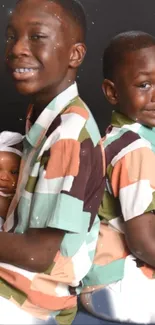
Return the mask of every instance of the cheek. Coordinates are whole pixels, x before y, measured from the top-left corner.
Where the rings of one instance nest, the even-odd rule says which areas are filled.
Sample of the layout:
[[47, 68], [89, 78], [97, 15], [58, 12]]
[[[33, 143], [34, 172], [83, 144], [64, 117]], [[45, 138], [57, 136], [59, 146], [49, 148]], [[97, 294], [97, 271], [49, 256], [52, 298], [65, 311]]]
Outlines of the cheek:
[[18, 175], [13, 175], [13, 182], [17, 183], [18, 177]]
[[55, 58], [55, 45], [51, 46], [45, 45], [40, 46], [35, 46], [35, 48], [31, 50], [34, 57], [35, 57], [38, 62], [40, 62], [41, 66], [51, 68], [49, 67], [53, 65], [53, 61]]
[[144, 91], [140, 93], [135, 100], [136, 102], [137, 108], [141, 108], [142, 109], [144, 108], [150, 103], [151, 99], [151, 93], [148, 91]]
[[144, 91], [137, 89], [133, 89], [135, 90], [131, 91], [130, 96], [130, 102], [134, 108], [138, 110], [139, 109], [144, 107], [144, 105], [146, 105], [150, 100], [150, 96], [149, 92]]
[[45, 47], [38, 52], [38, 62], [39, 60], [42, 62], [42, 66], [45, 70], [46, 68], [46, 73], [53, 75], [56, 72], [63, 72], [63, 70], [67, 67], [68, 69], [68, 62], [69, 60], [67, 55], [65, 51], [64, 53], [64, 48], [62, 48], [59, 44], [55, 43], [52, 47]]
[[12, 175], [11, 173], [10, 180], [10, 184], [11, 188], [13, 184], [15, 185], [14, 188], [16, 186], [18, 178], [18, 175]]
[[8, 61], [10, 54], [11, 56], [12, 50], [14, 45], [12, 43], [8, 42], [7, 44], [6, 42], [5, 50], [5, 54], [4, 52], [6, 63], [10, 62]]

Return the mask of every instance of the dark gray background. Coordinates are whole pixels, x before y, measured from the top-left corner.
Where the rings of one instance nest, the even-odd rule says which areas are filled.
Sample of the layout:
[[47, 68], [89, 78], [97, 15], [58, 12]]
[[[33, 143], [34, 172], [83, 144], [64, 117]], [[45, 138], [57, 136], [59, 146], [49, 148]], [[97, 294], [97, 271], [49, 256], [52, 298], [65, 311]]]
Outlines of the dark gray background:
[[[106, 127], [109, 122], [111, 112], [111, 108], [105, 100], [101, 90], [102, 80], [102, 55], [104, 48], [113, 36], [120, 32], [133, 29], [146, 31], [155, 35], [155, 0], [84, 0], [81, 1], [85, 8], [88, 22], [88, 38], [87, 42], [88, 48], [88, 52], [84, 63], [79, 71], [77, 80], [79, 85], [81, 96], [84, 99], [91, 109], [103, 134]], [[0, 86], [1, 105], [0, 112], [0, 131], [5, 130], [19, 131], [24, 133], [25, 115], [28, 99], [22, 97], [17, 94], [5, 70], [4, 61], [5, 33], [5, 29], [10, 10], [14, 7], [16, 0], [0, 0]]]

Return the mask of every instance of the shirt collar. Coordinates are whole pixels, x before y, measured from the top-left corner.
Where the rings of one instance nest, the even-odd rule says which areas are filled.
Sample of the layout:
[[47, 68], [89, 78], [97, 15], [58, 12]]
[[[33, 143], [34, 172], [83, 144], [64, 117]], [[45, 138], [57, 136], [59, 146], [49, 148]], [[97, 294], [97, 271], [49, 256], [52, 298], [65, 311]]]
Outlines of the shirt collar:
[[112, 114], [111, 125], [114, 127], [122, 127], [124, 125], [130, 125], [136, 123], [136, 122], [131, 119], [123, 114], [119, 112], [115, 111], [113, 111]]
[[134, 133], [136, 129], [138, 133], [141, 138], [143, 138], [151, 143], [154, 153], [155, 151], [155, 127], [151, 128], [148, 127], [140, 124], [132, 120], [121, 113], [114, 111], [113, 110], [112, 115], [111, 126], [114, 127], [120, 128], [124, 126], [125, 125], [130, 125], [137, 124], [138, 127], [135, 128]]
[[30, 119], [32, 115], [33, 111], [33, 109], [32, 104], [29, 108], [29, 111], [27, 117], [27, 131], [26, 138], [27, 140], [31, 145], [32, 146], [37, 148], [41, 143], [48, 129], [52, 123], [55, 119], [60, 113], [74, 98], [78, 96], [78, 90], [76, 82], [70, 86], [51, 101], [42, 112], [36, 121], [32, 126], [30, 123]]

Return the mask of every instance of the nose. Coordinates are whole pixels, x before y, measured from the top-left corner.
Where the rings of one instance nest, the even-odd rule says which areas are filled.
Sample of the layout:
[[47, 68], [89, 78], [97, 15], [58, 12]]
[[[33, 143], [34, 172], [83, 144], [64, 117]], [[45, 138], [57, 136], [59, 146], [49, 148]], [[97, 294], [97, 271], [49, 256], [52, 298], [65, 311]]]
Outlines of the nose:
[[7, 59], [14, 58], [18, 58], [24, 56], [29, 56], [30, 54], [30, 50], [28, 42], [29, 41], [25, 38], [21, 38], [16, 40], [13, 42], [14, 43], [9, 45], [6, 48], [6, 55]]
[[9, 176], [7, 171], [0, 171], [0, 180], [3, 181], [9, 181]]

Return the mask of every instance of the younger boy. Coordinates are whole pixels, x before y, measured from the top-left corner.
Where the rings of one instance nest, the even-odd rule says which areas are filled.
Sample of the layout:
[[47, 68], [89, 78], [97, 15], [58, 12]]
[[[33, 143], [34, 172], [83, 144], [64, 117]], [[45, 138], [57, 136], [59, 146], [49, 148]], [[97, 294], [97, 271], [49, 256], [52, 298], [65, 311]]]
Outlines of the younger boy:
[[0, 261], [5, 263], [0, 263], [0, 323], [5, 324], [57, 324], [71, 324], [76, 312], [76, 296], [80, 291], [82, 280], [91, 267], [97, 240], [99, 228], [99, 221], [96, 215], [101, 199], [104, 185], [101, 146], [97, 144], [100, 140], [100, 135], [96, 124], [89, 110], [85, 104], [79, 97], [75, 81], [77, 70], [84, 58], [86, 50], [85, 41], [86, 22], [84, 13], [80, 4], [74, 0], [20, 0], [8, 24], [6, 54], [7, 63], [18, 91], [22, 94], [31, 96], [32, 104], [29, 108], [27, 119], [27, 132], [24, 142], [24, 149], [19, 178], [19, 185], [9, 210], [7, 219], [4, 226], [5, 231], [14, 231], [14, 233], [0, 233]]
[[102, 204], [99, 210], [101, 221], [100, 233], [93, 267], [85, 280], [86, 292], [94, 291], [94, 293], [83, 294], [82, 299], [85, 306], [89, 311], [104, 319], [116, 320], [124, 322], [145, 323], [150, 324], [155, 322], [155, 310], [154, 306], [155, 296], [155, 192], [155, 175], [154, 171], [155, 159], [155, 38], [143, 32], [131, 31], [116, 36], [105, 50], [103, 60], [103, 71], [104, 75], [103, 90], [107, 99], [114, 107], [111, 124], [103, 140], [106, 162], [107, 185]]

